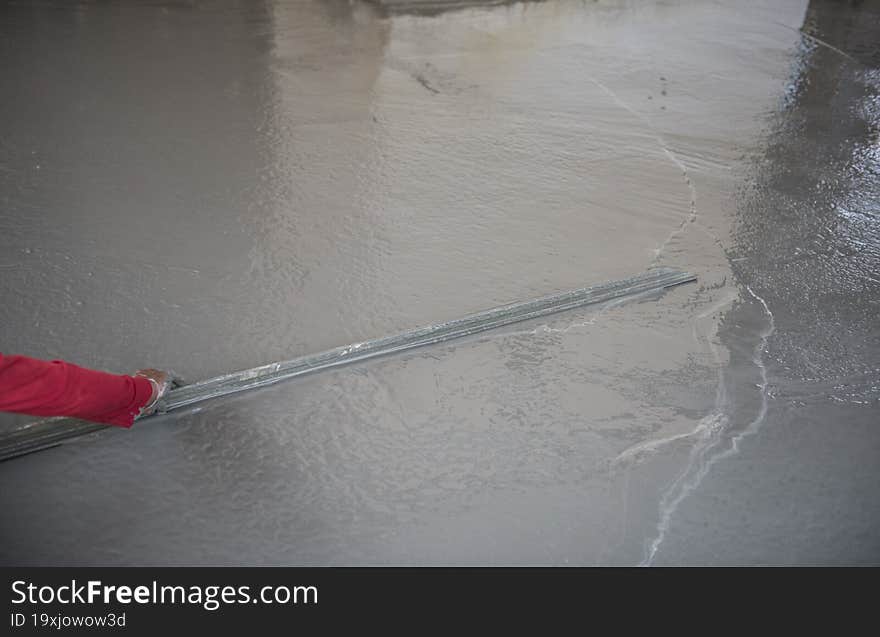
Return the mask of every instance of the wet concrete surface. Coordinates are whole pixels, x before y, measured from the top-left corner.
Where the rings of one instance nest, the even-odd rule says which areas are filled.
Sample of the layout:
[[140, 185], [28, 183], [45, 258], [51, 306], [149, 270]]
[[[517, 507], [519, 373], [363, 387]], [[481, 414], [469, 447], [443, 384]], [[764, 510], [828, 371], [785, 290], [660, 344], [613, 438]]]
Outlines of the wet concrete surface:
[[[701, 281], [655, 298], [572, 313], [460, 342], [297, 380], [1, 464], [3, 564], [504, 564], [877, 563], [880, 559], [880, 435], [878, 431], [878, 100], [877, 3], [591, 3], [556, 1], [424, 12], [373, 4], [313, 1], [256, 3], [6, 3], [0, 11], [5, 72], [0, 77], [0, 343], [5, 352], [57, 357], [118, 372], [156, 364], [198, 379], [452, 318], [498, 304], [626, 276], [662, 263], [697, 272]], [[1, 415], [0, 429], [19, 427], [25, 418]]]

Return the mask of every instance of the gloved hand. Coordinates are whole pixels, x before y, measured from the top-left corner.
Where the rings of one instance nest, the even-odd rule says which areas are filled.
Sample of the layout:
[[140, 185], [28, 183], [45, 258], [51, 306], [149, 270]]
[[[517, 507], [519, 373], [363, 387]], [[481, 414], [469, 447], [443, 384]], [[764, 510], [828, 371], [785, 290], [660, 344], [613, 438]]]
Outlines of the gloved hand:
[[150, 399], [144, 407], [143, 406], [135, 420], [151, 415], [159, 409], [161, 400], [172, 388], [180, 386], [182, 383], [180, 378], [170, 370], [166, 371], [152, 368], [145, 368], [137, 371], [134, 375], [145, 378], [150, 381], [153, 391]]

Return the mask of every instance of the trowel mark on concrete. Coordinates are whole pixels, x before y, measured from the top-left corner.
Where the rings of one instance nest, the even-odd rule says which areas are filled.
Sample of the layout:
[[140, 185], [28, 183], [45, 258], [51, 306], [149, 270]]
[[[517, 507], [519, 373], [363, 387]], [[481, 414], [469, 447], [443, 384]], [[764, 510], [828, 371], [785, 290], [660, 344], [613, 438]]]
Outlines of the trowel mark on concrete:
[[[693, 431], [646, 443], [626, 450], [618, 456], [612, 464], [631, 463], [673, 442], [696, 437], [696, 442], [690, 453], [686, 467], [665, 492], [660, 502], [660, 520], [657, 526], [657, 535], [647, 550], [641, 565], [650, 565], [667, 534], [673, 515], [682, 501], [697, 488], [715, 462], [738, 452], [740, 439], [758, 430], [765, 417], [767, 408], [767, 377], [762, 355], [769, 337], [775, 328], [772, 314], [763, 299], [747, 288], [750, 294], [760, 302], [769, 319], [767, 329], [761, 336], [753, 359], [761, 374], [761, 407], [757, 416], [742, 432], [731, 439], [730, 447], [719, 453], [714, 452], [723, 441], [722, 435], [728, 428], [730, 420], [726, 413], [727, 395], [723, 374], [723, 362], [716, 346], [710, 337], [705, 338], [719, 371], [715, 409], [701, 420]], [[680, 171], [690, 194], [689, 212], [655, 251], [651, 266], [658, 265], [668, 245], [684, 233], [688, 224], [698, 225], [697, 192], [687, 168], [652, 123], [622, 100], [609, 88], [597, 80], [588, 78], [619, 106], [631, 114], [650, 129], [656, 142], [666, 156]], [[695, 339], [700, 340], [697, 334], [697, 323], [734, 301], [735, 295], [725, 299], [697, 317], [693, 324]], [[724, 246], [720, 239], [707, 228], [699, 227], [708, 236], [724, 251]]]
[[723, 372], [725, 363], [714, 340], [717, 333], [717, 321], [712, 332], [702, 336], [698, 332], [699, 323], [732, 304], [738, 297], [736, 293], [731, 293], [696, 317], [693, 323], [693, 335], [696, 342], [705, 342], [713, 358], [718, 375], [714, 410], [708, 415], [700, 420], [697, 425], [692, 431], [663, 438], [648, 441], [629, 447], [622, 452], [611, 462], [611, 466], [629, 465], [637, 463], [647, 456], [672, 443], [693, 438], [703, 438], [711, 432], [720, 415], [724, 413], [727, 403], [727, 393]]
[[840, 49], [830, 44], [819, 38], [809, 34], [800, 29], [790, 26], [778, 21], [772, 21], [776, 24], [782, 27], [795, 32], [799, 34], [803, 37], [817, 44], [837, 53], [851, 61], [858, 63], [856, 59]]
[[761, 381], [758, 387], [761, 393], [761, 402], [759, 413], [743, 431], [733, 437], [730, 451], [717, 458], [719, 460], [739, 451], [739, 444], [742, 439], [757, 432], [760, 427], [764, 422], [768, 407], [768, 375], [763, 356], [770, 337], [775, 331], [775, 319], [765, 300], [754, 292], [750, 287], [746, 286], [748, 291], [761, 305], [768, 319], [767, 327], [761, 336], [759, 344], [756, 348], [753, 361], [760, 370]]
[[682, 501], [697, 489], [712, 467], [719, 461], [737, 454], [740, 449], [740, 443], [744, 438], [757, 432], [765, 420], [768, 408], [768, 376], [763, 357], [770, 337], [775, 331], [775, 318], [765, 300], [754, 292], [750, 287], [745, 286], [750, 295], [760, 303], [767, 318], [767, 326], [763, 332], [754, 350], [753, 361], [758, 368], [761, 380], [758, 386], [760, 394], [760, 405], [757, 415], [743, 430], [731, 438], [729, 447], [721, 451], [715, 451], [724, 441], [721, 435], [727, 428], [730, 419], [721, 411], [712, 414], [701, 422], [701, 439], [691, 451], [690, 459], [684, 471], [670, 486], [661, 498], [660, 507], [660, 519], [657, 526], [657, 533], [647, 550], [641, 566], [650, 566], [668, 532], [672, 518]]
[[677, 156], [663, 137], [649, 120], [626, 103], [613, 91], [602, 83], [592, 77], [588, 77], [589, 80], [604, 92], [619, 106], [628, 112], [649, 128], [655, 140], [664, 154], [680, 171], [690, 194], [689, 209], [689, 214], [685, 215], [680, 224], [673, 229], [665, 240], [655, 249], [655, 253], [650, 265], [654, 266], [658, 265], [664, 251], [671, 241], [683, 232], [687, 224], [697, 221], [697, 193], [686, 166]]
[[[738, 295], [733, 293], [698, 316], [693, 323], [695, 341], [705, 340], [718, 370], [715, 407], [712, 412], [700, 420], [696, 427], [690, 432], [651, 441], [629, 448], [616, 457], [612, 465], [629, 464], [674, 442], [693, 438], [697, 439], [685, 469], [666, 491], [660, 503], [661, 514], [657, 537], [652, 544], [643, 564], [650, 564], [667, 531], [672, 516], [678, 505], [700, 482], [708, 469], [717, 458], [704, 463], [704, 458], [712, 450], [722, 434], [727, 428], [729, 420], [725, 413], [727, 394], [723, 374], [723, 360], [710, 334], [701, 340], [697, 332], [699, 322], [732, 303]], [[697, 223], [697, 192], [686, 166], [648, 119], [631, 107], [604, 84], [593, 78], [588, 78], [619, 106], [631, 114], [650, 129], [657, 144], [672, 164], [679, 169], [690, 194], [689, 211], [656, 250], [650, 266], [657, 266], [668, 245], [685, 232], [687, 225]], [[707, 228], [699, 227], [708, 236], [724, 251], [724, 246], [720, 239]], [[762, 351], [769, 333], [762, 338], [760, 345]], [[698, 466], [697, 475], [693, 480], [688, 478]], [[762, 409], [759, 419], [763, 422], [763, 415], [766, 410]]]

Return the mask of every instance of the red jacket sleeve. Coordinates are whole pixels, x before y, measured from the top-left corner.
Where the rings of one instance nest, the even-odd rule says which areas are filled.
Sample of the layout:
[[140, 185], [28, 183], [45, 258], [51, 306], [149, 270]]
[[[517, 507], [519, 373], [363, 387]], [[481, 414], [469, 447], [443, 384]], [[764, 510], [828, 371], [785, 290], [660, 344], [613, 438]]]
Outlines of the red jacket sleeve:
[[64, 416], [124, 427], [130, 427], [139, 411], [149, 401], [152, 394], [152, 385], [146, 378], [123, 375], [117, 375], [84, 368], [62, 361], [47, 361], [21, 356], [0, 354], [0, 411], [16, 412], [38, 416]]

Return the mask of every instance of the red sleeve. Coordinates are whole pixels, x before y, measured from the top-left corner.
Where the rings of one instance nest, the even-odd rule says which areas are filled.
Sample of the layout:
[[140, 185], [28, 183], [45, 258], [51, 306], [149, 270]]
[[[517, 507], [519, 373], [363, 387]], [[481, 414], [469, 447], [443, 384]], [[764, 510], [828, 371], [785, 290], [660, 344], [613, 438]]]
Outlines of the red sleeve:
[[47, 361], [14, 355], [4, 356], [0, 353], [0, 411], [16, 412], [38, 416], [65, 416], [129, 428], [139, 411], [149, 400], [152, 394], [152, 385], [146, 378], [118, 375], [84, 368], [62, 361]]

